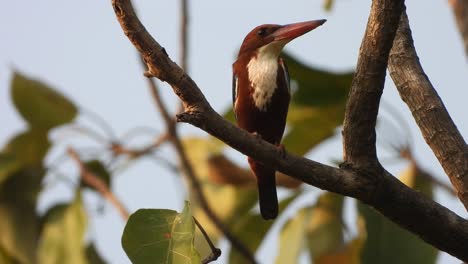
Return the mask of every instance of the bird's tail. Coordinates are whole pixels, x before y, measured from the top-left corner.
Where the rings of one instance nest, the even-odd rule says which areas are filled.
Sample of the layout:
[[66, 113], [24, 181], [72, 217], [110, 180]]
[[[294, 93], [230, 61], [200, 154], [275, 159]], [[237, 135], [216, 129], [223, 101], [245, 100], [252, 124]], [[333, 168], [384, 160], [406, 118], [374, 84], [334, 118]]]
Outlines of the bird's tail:
[[256, 176], [257, 180], [259, 199], [260, 211], [262, 216], [265, 220], [272, 219], [276, 218], [278, 214], [278, 201], [277, 196], [275, 174], [275, 170], [269, 168], [258, 162], [257, 162], [249, 157], [248, 160], [251, 168]]

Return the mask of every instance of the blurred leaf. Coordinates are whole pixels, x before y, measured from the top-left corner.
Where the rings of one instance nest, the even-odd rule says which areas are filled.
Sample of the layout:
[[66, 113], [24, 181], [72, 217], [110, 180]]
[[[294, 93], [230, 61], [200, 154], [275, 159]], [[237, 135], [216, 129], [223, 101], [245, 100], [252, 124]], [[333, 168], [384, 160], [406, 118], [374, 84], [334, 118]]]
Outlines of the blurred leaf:
[[329, 192], [324, 192], [318, 199], [312, 209], [311, 218], [306, 229], [307, 245], [314, 263], [320, 263], [318, 260], [324, 256], [331, 255], [342, 250], [344, 245], [343, 228], [343, 221], [342, 217], [344, 197], [340, 195]]
[[126, 225], [122, 238], [122, 245], [127, 255], [134, 264], [159, 263], [200, 263], [200, 257], [194, 246], [194, 224], [191, 212], [190, 205], [186, 202], [184, 209], [180, 214], [172, 210], [160, 209], [141, 209], [131, 215]]
[[[84, 164], [88, 170], [92, 172], [96, 177], [103, 181], [106, 185], [106, 186], [110, 187], [111, 177], [110, 173], [102, 162], [98, 160], [89, 160], [91, 161], [86, 161]], [[89, 185], [81, 179], [81, 185], [83, 186], [94, 190], [94, 187]]]
[[[282, 57], [286, 61], [292, 81], [293, 93], [287, 121], [287, 132], [283, 139], [283, 143], [287, 150], [299, 155], [304, 155], [314, 147], [321, 142], [334, 134], [336, 128], [341, 125], [343, 119], [346, 100], [353, 76], [353, 72], [339, 73], [335, 73], [317, 69], [303, 64], [286, 53], [283, 53]], [[231, 106], [223, 115], [227, 120], [234, 121], [235, 119]]]
[[343, 119], [346, 100], [354, 72], [336, 73], [320, 70], [314, 67], [307, 66], [284, 52], [282, 58], [286, 61], [291, 77], [297, 88], [292, 97], [288, 119], [288, 125], [289, 129], [282, 142], [288, 150], [300, 155], [304, 155], [311, 149], [324, 140], [333, 135], [337, 126], [341, 125]]
[[[194, 137], [188, 137], [183, 139], [183, 144], [190, 162], [194, 169], [197, 176], [202, 184], [203, 191], [211, 208], [224, 223], [229, 227], [236, 221], [238, 215], [245, 215], [257, 202], [257, 192], [256, 188], [253, 184], [241, 187], [230, 185], [214, 183], [210, 178], [210, 174], [209, 159], [214, 156], [219, 155], [221, 151], [225, 146], [222, 142], [210, 138]], [[219, 231], [197, 203], [197, 199], [191, 199], [192, 201], [194, 215], [204, 228], [214, 243], [215, 243], [221, 235]], [[209, 254], [211, 251], [199, 232], [196, 232], [195, 244], [201, 255]]]
[[0, 184], [3, 182], [14, 173], [26, 167], [40, 167], [50, 146], [50, 142], [48, 140], [46, 131], [39, 129], [29, 129], [18, 134], [11, 139], [0, 153]]
[[215, 154], [208, 157], [207, 161], [208, 171], [209, 180], [216, 184], [228, 184], [238, 186], [242, 186], [250, 184], [255, 184], [255, 177], [249, 169], [242, 168], [230, 160], [222, 154]]
[[[360, 215], [364, 218], [366, 228], [367, 238], [363, 248], [361, 260], [363, 264], [372, 263], [429, 263], [435, 263], [437, 257], [438, 251], [430, 245], [426, 243], [411, 233], [400, 227], [366, 205], [359, 203], [358, 208]], [[432, 198], [432, 183], [420, 175], [421, 171], [414, 165], [410, 165], [405, 171], [401, 173], [400, 178], [404, 183], [426, 195]]]
[[[249, 213], [241, 215], [236, 216], [236, 221], [231, 229], [236, 237], [240, 239], [244, 244], [251, 252], [255, 252], [258, 248], [273, 224], [276, 222], [274, 221], [267, 221], [262, 218], [260, 214], [254, 213]], [[248, 263], [243, 256], [236, 251], [231, 248], [229, 256], [229, 264], [237, 264]], [[297, 191], [295, 194], [290, 196], [283, 200], [279, 204], [279, 215], [301, 194]]]
[[294, 93], [292, 99], [293, 104], [317, 107], [326, 107], [331, 105], [342, 104], [346, 102], [347, 95], [350, 87], [354, 72], [337, 73], [321, 70], [315, 67], [307, 66], [287, 53], [283, 53], [282, 56], [288, 66], [291, 77], [297, 84], [297, 89]]
[[34, 166], [42, 163], [42, 162], [45, 157], [50, 146], [50, 143], [47, 136], [47, 131], [41, 129], [33, 128], [29, 128], [31, 129], [22, 132], [17, 135], [11, 139], [2, 152], [16, 157], [20, 163], [24, 166], [30, 165]]
[[326, 11], [331, 11], [332, 8], [334, 3], [334, 0], [324, 0], [323, 6]]
[[69, 122], [73, 120], [77, 114], [77, 109], [71, 101], [54, 89], [37, 80], [27, 78], [27, 77], [19, 73], [15, 73], [12, 80], [11, 89], [11, 94], [14, 105], [23, 118], [31, 125], [35, 127], [40, 127], [45, 129], [49, 129]]
[[84, 237], [85, 237], [87, 217], [82, 201], [79, 191], [71, 204], [63, 204], [57, 205], [50, 209], [45, 218], [38, 251], [39, 263], [44, 264], [58, 264], [62, 263], [77, 264], [83, 264], [87, 263], [85, 251]]
[[85, 251], [87, 262], [89, 264], [105, 264], [107, 263], [102, 257], [97, 250], [94, 244], [90, 244], [86, 247]]
[[303, 208], [296, 213], [293, 218], [289, 219], [284, 225], [281, 231], [280, 236], [279, 251], [275, 261], [275, 263], [281, 264], [282, 263], [297, 263], [299, 255], [303, 249], [304, 241], [304, 232], [306, 224], [310, 217], [311, 210], [310, 206], [305, 208]]
[[13, 258], [15, 262], [24, 264], [35, 263], [37, 243], [39, 230], [39, 220], [36, 214], [36, 202], [40, 187], [41, 182], [44, 175], [44, 170], [40, 167], [27, 167], [15, 172], [6, 179], [0, 187], [0, 247], [4, 249], [5, 254]]
[[14, 155], [7, 153], [0, 153], [0, 185], [5, 180], [13, 173], [19, 169], [21, 168], [21, 162]]

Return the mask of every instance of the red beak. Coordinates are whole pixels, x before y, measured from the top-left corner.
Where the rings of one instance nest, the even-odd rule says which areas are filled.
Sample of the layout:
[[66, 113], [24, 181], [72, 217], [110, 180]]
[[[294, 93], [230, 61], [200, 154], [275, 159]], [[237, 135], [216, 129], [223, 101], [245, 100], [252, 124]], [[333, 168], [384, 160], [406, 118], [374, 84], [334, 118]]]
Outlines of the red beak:
[[322, 19], [320, 20], [315, 20], [284, 25], [274, 32], [272, 34], [273, 38], [274, 36], [274, 41], [283, 40], [292, 40], [316, 28], [326, 22], [326, 19]]

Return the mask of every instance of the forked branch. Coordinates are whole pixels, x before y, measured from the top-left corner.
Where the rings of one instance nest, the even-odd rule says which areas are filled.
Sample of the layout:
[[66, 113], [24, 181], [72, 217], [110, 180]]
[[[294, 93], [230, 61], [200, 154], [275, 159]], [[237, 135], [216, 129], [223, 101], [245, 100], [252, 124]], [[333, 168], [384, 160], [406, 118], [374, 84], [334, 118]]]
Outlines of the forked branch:
[[[175, 93], [184, 102], [185, 112], [178, 116], [178, 121], [187, 122], [204, 130], [246, 155], [253, 157], [257, 160], [306, 183], [329, 191], [356, 198], [372, 206], [387, 217], [434, 246], [468, 262], [468, 252], [465, 247], [468, 242], [468, 222], [446, 208], [415, 191], [407, 187], [383, 169], [372, 166], [368, 169], [356, 170], [352, 167], [341, 169], [328, 166], [288, 153], [281, 152], [274, 146], [253, 136], [227, 121], [214, 111], [199, 88], [188, 75], [183, 72], [181, 68], [170, 59], [165, 51], [150, 35], [135, 15], [133, 8], [128, 0], [112, 0], [113, 6], [118, 19], [125, 33], [144, 58], [148, 67], [147, 75], [157, 77], [171, 85]], [[399, 15], [398, 4], [389, 3], [394, 1], [374, 0], [372, 12], [379, 11], [370, 15], [369, 25], [382, 25], [377, 27], [370, 26], [367, 31], [364, 42], [372, 38], [374, 42], [387, 41], [392, 41], [398, 22]], [[392, 43], [382, 44], [382, 54], [377, 53], [361, 58], [370, 61], [362, 63], [381, 63], [381, 59], [387, 61], [388, 53]], [[375, 71], [375, 79], [380, 81], [382, 73]], [[370, 97], [377, 100], [371, 104], [378, 106], [379, 95]], [[372, 126], [366, 125], [367, 135], [370, 135]], [[357, 74], [365, 75], [369, 74], [358, 68]], [[380, 66], [378, 70], [385, 71], [385, 66]], [[380, 88], [375, 85], [377, 94]], [[374, 58], [381, 55], [385, 58]], [[372, 138], [367, 140], [371, 144]], [[369, 85], [364, 82], [362, 86]]]

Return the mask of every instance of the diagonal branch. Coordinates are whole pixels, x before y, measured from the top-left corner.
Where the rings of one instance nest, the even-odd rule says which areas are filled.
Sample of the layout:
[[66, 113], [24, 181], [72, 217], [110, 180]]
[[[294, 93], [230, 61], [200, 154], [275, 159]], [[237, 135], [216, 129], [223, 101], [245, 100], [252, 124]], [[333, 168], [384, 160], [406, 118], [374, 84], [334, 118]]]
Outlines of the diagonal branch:
[[431, 148], [447, 174], [456, 190], [458, 196], [468, 211], [468, 148], [462, 136], [453, 122], [444, 105], [422, 68], [415, 50], [406, 12], [401, 17], [400, 25], [389, 59], [389, 72], [404, 102], [406, 102], [412, 113], [427, 143]]
[[[158, 77], [170, 84], [175, 92], [184, 103], [185, 112], [178, 116], [178, 121], [187, 122], [202, 129], [223, 141], [240, 152], [295, 178], [322, 189], [356, 198], [370, 205], [387, 217], [404, 228], [412, 232], [430, 244], [463, 260], [468, 261], [468, 252], [465, 247], [468, 242], [468, 221], [458, 216], [446, 208], [404, 185], [383, 169], [379, 170], [359, 171], [335, 168], [281, 151], [276, 147], [253, 136], [224, 119], [213, 110], [198, 87], [189, 76], [184, 73], [168, 56], [163, 49], [150, 35], [135, 15], [133, 8], [128, 0], [113, 0], [112, 2], [117, 18], [126, 34], [145, 59], [149, 69], [147, 75]], [[384, 15], [372, 18], [385, 20], [392, 16], [385, 13], [396, 11], [392, 9], [384, 9]]]
[[86, 167], [86, 166], [80, 159], [78, 154], [73, 148], [69, 148], [68, 151], [69, 156], [73, 159], [80, 169], [80, 174], [83, 181], [90, 186], [91, 186], [96, 190], [118, 210], [122, 218], [126, 220], [129, 218], [129, 214], [127, 210], [117, 197], [113, 193], [108, 187], [104, 181], [103, 181]]

